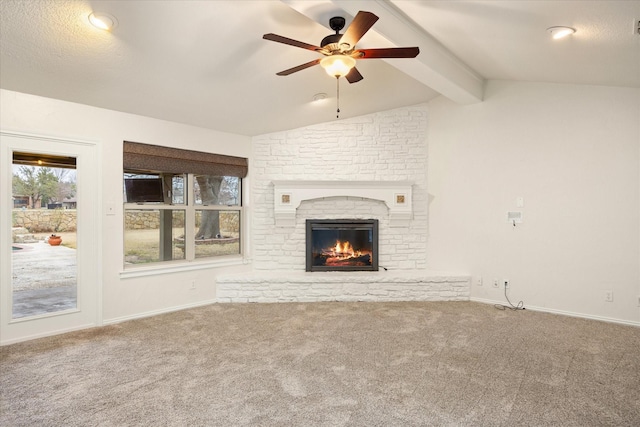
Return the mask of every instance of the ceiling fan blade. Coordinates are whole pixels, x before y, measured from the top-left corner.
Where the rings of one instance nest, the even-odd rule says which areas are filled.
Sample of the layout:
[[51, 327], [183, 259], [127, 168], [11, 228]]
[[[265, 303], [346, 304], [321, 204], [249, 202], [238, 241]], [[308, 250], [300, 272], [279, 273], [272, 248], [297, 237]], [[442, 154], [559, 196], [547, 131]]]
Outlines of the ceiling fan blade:
[[340, 43], [348, 43], [352, 49], [361, 38], [373, 25], [379, 18], [373, 13], [360, 10], [349, 26], [340, 40]]
[[286, 76], [291, 74], [305, 69], [318, 64], [319, 63], [321, 59], [319, 58], [304, 64], [276, 73], [279, 76]]
[[345, 77], [348, 82], [351, 83], [355, 83], [363, 79], [363, 77], [356, 67], [353, 67]]
[[263, 39], [281, 43], [292, 46], [314, 51], [321, 51], [322, 49], [321, 47], [313, 45], [292, 39], [282, 36], [271, 33], [263, 34]]
[[415, 58], [419, 53], [419, 47], [402, 47], [400, 48], [388, 48], [366, 49], [362, 49], [355, 52], [353, 56], [358, 59], [365, 59], [388, 58]]

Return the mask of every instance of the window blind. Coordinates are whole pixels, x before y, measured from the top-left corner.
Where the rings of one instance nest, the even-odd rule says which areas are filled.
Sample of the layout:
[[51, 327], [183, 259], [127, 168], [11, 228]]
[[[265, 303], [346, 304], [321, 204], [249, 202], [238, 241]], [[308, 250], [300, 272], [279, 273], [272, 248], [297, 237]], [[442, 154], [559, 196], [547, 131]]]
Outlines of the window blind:
[[134, 142], [124, 141], [123, 158], [124, 170], [174, 173], [178, 174], [185, 173], [190, 173], [202, 175], [246, 177], [248, 170], [248, 159], [244, 158], [161, 146]]

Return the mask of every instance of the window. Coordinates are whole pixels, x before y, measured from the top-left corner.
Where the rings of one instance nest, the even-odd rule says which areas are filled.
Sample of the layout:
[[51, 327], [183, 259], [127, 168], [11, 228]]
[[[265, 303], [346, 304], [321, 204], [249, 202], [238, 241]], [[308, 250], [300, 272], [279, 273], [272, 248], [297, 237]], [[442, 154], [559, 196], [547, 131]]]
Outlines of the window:
[[242, 234], [242, 178], [247, 174], [247, 159], [129, 142], [124, 143], [124, 254], [125, 266], [174, 261], [189, 261], [238, 256], [242, 254], [241, 240]]

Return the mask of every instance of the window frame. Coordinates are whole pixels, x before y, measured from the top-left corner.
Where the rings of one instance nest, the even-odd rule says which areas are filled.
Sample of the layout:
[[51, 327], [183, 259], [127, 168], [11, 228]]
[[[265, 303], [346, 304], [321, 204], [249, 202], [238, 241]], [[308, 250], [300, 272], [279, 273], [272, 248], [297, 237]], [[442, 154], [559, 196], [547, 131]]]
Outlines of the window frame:
[[[245, 264], [245, 236], [246, 232], [245, 221], [244, 196], [245, 179], [239, 176], [239, 196], [237, 205], [214, 205], [196, 204], [195, 195], [195, 177], [200, 174], [183, 172], [186, 185], [184, 192], [184, 203], [176, 204], [167, 201], [172, 199], [165, 196], [165, 203], [153, 202], [143, 203], [139, 202], [131, 203], [123, 202], [123, 241], [122, 252], [123, 256], [122, 263], [123, 269], [120, 274], [121, 278], [135, 277], [206, 268]], [[126, 214], [128, 210], [146, 210], [150, 211], [167, 210], [184, 210], [184, 237], [185, 241], [184, 252], [184, 259], [161, 260], [137, 264], [126, 264], [125, 257], [124, 236], [126, 232], [125, 226]], [[238, 212], [239, 218], [239, 249], [237, 254], [231, 254], [196, 258], [196, 213], [203, 210], [223, 212], [227, 211]], [[123, 176], [128, 173], [149, 174], [157, 174], [162, 176], [162, 172], [153, 172], [131, 171], [123, 170]]]

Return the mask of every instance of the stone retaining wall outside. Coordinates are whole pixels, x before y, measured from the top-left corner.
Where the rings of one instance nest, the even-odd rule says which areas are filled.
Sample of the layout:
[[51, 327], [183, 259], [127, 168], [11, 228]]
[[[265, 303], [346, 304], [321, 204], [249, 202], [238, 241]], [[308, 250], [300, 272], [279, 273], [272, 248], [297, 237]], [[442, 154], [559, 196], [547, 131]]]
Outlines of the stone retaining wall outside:
[[[141, 211], [129, 210], [125, 212], [125, 230], [132, 230], [158, 229], [160, 224], [160, 218], [159, 211]], [[230, 232], [239, 232], [239, 215], [234, 212], [220, 212], [220, 225], [221, 229]], [[184, 216], [183, 211], [173, 210], [173, 227], [184, 227]], [[200, 226], [200, 216], [198, 212], [196, 215], [196, 226]]]
[[77, 223], [77, 213], [75, 209], [20, 209], [15, 209], [12, 213], [12, 227], [23, 227], [32, 233], [49, 232], [69, 232], [76, 231]]
[[[22, 227], [32, 233], [49, 232], [69, 232], [76, 231], [77, 223], [77, 211], [69, 209], [15, 209], [12, 213], [12, 227]], [[127, 211], [125, 214], [125, 229], [159, 229], [159, 216], [158, 211]], [[220, 212], [220, 221], [221, 229], [230, 232], [239, 232], [239, 216], [233, 212]], [[184, 225], [182, 212], [174, 211], [174, 226], [179, 227]], [[196, 214], [196, 225], [199, 226], [200, 222], [200, 215]]]

